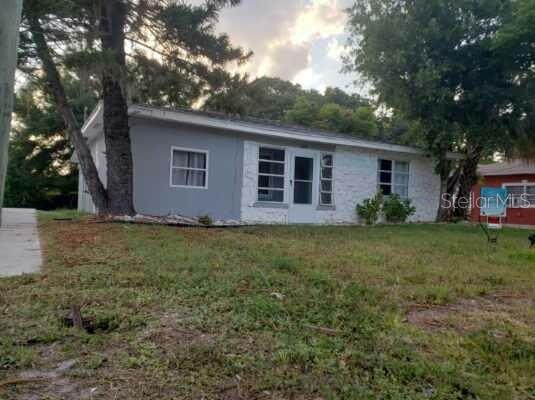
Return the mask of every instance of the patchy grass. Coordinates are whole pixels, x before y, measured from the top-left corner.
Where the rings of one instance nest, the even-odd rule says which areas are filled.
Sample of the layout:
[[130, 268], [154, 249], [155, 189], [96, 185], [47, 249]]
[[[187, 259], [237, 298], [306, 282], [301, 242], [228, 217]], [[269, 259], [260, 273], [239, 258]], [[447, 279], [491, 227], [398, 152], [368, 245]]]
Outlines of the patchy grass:
[[[40, 228], [45, 247], [46, 264], [43, 275], [0, 279], [0, 381], [28, 376], [48, 379], [0, 386], [1, 399], [80, 399], [336, 399], [535, 399], [535, 252], [528, 249], [525, 231], [504, 230], [497, 253], [487, 256], [486, 239], [476, 226], [412, 225], [369, 227], [269, 227], [230, 229], [189, 229], [97, 223], [84, 216], [71, 221], [54, 221], [65, 213], [41, 213]], [[95, 331], [92, 335], [64, 325], [71, 304], [81, 304], [84, 317], [92, 317]], [[61, 370], [61, 364], [75, 359], [69, 369]]]

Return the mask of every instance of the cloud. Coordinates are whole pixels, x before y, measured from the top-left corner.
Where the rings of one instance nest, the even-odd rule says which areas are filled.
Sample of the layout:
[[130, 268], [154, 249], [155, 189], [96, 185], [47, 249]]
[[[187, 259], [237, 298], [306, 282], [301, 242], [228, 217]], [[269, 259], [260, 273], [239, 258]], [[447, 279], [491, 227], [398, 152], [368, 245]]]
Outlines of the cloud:
[[298, 44], [309, 43], [315, 39], [324, 38], [343, 33], [347, 19], [343, 8], [337, 0], [316, 0], [308, 4], [304, 8], [298, 15], [291, 29], [291, 41]]
[[[339, 84], [341, 79], [337, 76], [341, 67], [341, 59], [337, 55], [342, 53], [342, 46], [347, 17], [344, 9], [350, 5], [353, 0], [244, 0], [240, 6], [224, 9], [221, 14], [218, 29], [229, 34], [232, 42], [254, 52], [254, 58], [238, 71], [249, 73], [252, 77], [266, 75], [275, 76], [301, 83], [306, 87], [320, 88], [331, 85]], [[321, 57], [333, 59], [331, 63], [324, 62]], [[318, 50], [318, 43], [325, 47]]]
[[336, 61], [341, 61], [344, 56], [348, 54], [348, 51], [344, 44], [338, 39], [340, 38], [335, 37], [330, 40], [327, 46], [327, 56], [333, 60]]
[[293, 82], [299, 84], [306, 89], [315, 89], [319, 91], [324, 91], [327, 85], [323, 82], [323, 74], [316, 72], [313, 68], [309, 67], [302, 70], [294, 77]]
[[269, 53], [270, 67], [266, 73], [262, 74], [262, 71], [258, 71], [263, 75], [267, 75], [267, 74], [279, 77], [286, 80], [291, 80], [302, 70], [308, 67], [310, 62], [310, 51], [309, 46], [284, 44], [284, 45], [274, 47]]

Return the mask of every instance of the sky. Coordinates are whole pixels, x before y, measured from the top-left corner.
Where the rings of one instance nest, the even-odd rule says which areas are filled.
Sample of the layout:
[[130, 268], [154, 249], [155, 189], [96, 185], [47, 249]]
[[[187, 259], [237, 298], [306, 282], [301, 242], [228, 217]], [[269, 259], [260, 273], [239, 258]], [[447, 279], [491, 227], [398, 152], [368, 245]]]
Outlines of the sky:
[[322, 91], [329, 86], [339, 87], [349, 92], [358, 92], [361, 88], [352, 85], [356, 75], [340, 73], [343, 66], [341, 58], [345, 51], [345, 45], [348, 36], [346, 30], [347, 15], [345, 9], [352, 4], [352, 0], [243, 0], [239, 6], [231, 8], [225, 8], [221, 13], [217, 29], [228, 34], [232, 43], [253, 51], [254, 55], [251, 61], [241, 68], [239, 72], [246, 72], [253, 77], [274, 76], [300, 84], [307, 89], [315, 89]]

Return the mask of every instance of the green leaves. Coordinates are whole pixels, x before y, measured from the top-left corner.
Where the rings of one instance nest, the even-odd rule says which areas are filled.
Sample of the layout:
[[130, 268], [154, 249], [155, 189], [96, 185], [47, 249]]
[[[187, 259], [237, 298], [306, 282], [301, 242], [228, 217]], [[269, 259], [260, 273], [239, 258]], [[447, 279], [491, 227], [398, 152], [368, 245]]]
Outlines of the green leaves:
[[[372, 83], [379, 100], [413, 120], [420, 121], [426, 130], [426, 145], [436, 153], [444, 148], [462, 149], [467, 142], [481, 144], [493, 152], [500, 148], [497, 143], [507, 141], [513, 128], [528, 110], [524, 100], [527, 92], [519, 88], [519, 83], [511, 74], [509, 57], [505, 49], [510, 45], [511, 55], [520, 48], [511, 46], [513, 36], [519, 43], [531, 40], [528, 31], [535, 29], [529, 12], [533, 7], [531, 1], [491, 0], [468, 2], [461, 0], [358, 0], [350, 12], [350, 24], [352, 43], [351, 58], [347, 60], [347, 69], [359, 73]], [[517, 12], [515, 21], [509, 16], [512, 5], [523, 13]], [[496, 51], [499, 47], [503, 50], [499, 55]]]

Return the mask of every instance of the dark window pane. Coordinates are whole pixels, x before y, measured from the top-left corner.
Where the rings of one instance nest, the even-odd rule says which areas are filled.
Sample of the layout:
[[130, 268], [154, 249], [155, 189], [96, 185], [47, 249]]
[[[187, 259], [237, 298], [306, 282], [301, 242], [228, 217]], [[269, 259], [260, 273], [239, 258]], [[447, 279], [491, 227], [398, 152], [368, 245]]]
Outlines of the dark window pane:
[[312, 204], [312, 182], [294, 182], [294, 204]]
[[262, 160], [259, 164], [259, 172], [262, 173], [271, 174], [284, 175], [284, 164], [267, 162], [262, 162]]
[[285, 160], [285, 152], [284, 150], [261, 147], [259, 150], [259, 158], [262, 159], [266, 160], [283, 161]]
[[331, 192], [332, 190], [332, 181], [322, 180], [321, 183], [321, 190], [325, 192]]
[[332, 194], [328, 193], [322, 193], [321, 196], [321, 204], [324, 205], [331, 205], [332, 203]]
[[507, 190], [509, 195], [518, 196], [522, 195], [524, 192], [524, 186], [507, 186]]
[[260, 175], [259, 178], [259, 182], [258, 186], [264, 188], [284, 188], [284, 178], [280, 177], [268, 176]]
[[380, 189], [384, 195], [388, 196], [389, 195], [392, 193], [390, 185], [380, 185]]
[[392, 181], [392, 174], [388, 172], [380, 172], [380, 177], [379, 175], [380, 183], [391, 183]]
[[332, 168], [322, 168], [322, 178], [331, 179], [332, 179]]
[[306, 157], [295, 157], [295, 169], [294, 176], [295, 180], [313, 180], [313, 159]]
[[258, 200], [260, 201], [275, 202], [283, 202], [284, 196], [284, 192], [279, 190], [273, 190], [259, 189], [258, 192]]
[[379, 160], [379, 168], [380, 170], [391, 171], [392, 169], [392, 161], [390, 160]]
[[322, 165], [325, 166], [332, 166], [333, 164], [332, 155], [323, 155], [322, 158]]

